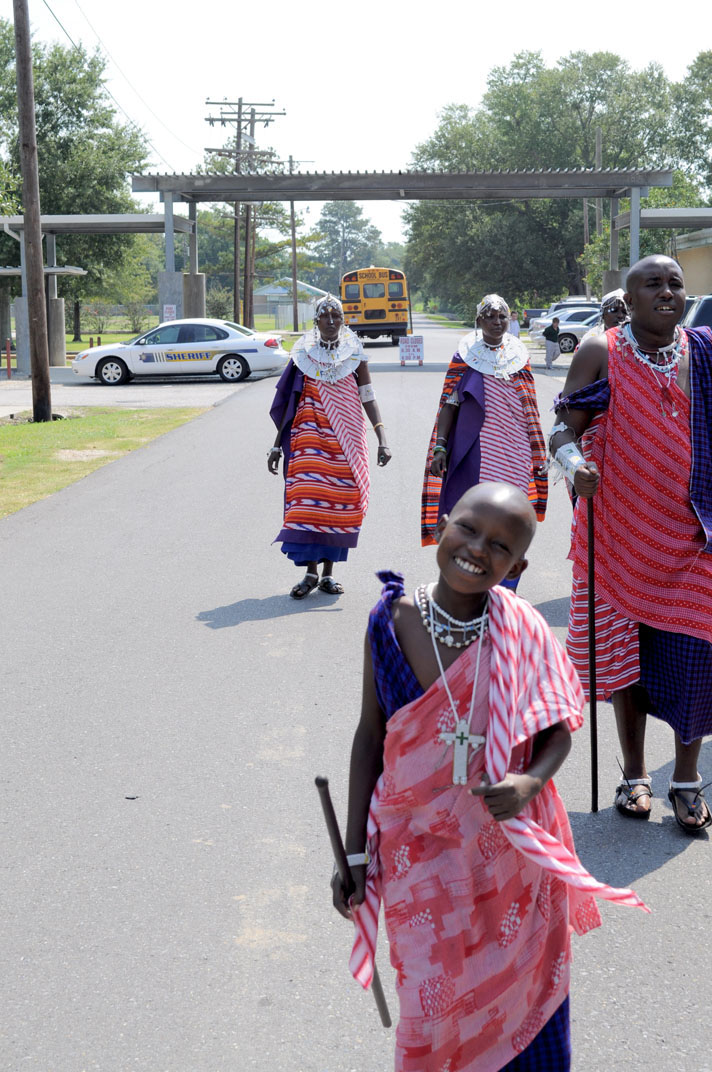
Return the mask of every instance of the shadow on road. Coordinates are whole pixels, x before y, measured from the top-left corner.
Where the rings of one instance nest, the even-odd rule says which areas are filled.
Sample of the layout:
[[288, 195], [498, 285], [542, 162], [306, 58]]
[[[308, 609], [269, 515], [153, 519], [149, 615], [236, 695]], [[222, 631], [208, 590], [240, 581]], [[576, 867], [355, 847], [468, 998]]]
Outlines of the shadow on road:
[[305, 613], [323, 613], [340, 612], [341, 608], [337, 604], [338, 596], [329, 596], [323, 593], [316, 593], [302, 601], [294, 600], [285, 594], [273, 595], [262, 599], [247, 598], [231, 604], [198, 613], [195, 619], [205, 623], [210, 629], [219, 629], [237, 626], [246, 622], [267, 620]]
[[541, 602], [534, 605], [550, 627], [567, 627], [568, 623], [569, 607], [569, 596], [557, 599]]

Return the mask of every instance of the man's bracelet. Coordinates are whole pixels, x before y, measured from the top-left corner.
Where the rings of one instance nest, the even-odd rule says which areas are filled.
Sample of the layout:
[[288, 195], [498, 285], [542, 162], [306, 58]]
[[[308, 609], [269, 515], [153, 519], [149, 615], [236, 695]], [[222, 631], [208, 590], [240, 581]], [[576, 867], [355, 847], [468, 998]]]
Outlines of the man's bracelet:
[[574, 478], [577, 471], [588, 464], [586, 460], [575, 443], [569, 442], [559, 447], [554, 456], [555, 461], [560, 465], [567, 478], [573, 483]]
[[368, 853], [364, 851], [363, 853], [353, 854], [347, 855], [346, 859], [350, 867], [357, 866], [367, 865], [370, 859]]
[[268, 457], [274, 452], [278, 452], [281, 458], [284, 449], [280, 446], [273, 446], [268, 452]]
[[433, 455], [440, 453], [447, 453], [446, 447], [441, 445], [436, 444], [433, 449]]

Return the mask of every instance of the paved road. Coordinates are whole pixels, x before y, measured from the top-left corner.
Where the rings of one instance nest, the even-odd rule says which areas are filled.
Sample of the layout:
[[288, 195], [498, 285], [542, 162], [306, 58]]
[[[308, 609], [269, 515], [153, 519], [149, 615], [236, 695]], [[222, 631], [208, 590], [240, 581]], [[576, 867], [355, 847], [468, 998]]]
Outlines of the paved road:
[[[316, 593], [301, 605], [286, 598], [297, 573], [270, 542], [279, 528], [282, 484], [266, 472], [266, 451], [273, 434], [266, 418], [275, 380], [249, 383], [202, 416], [44, 501], [0, 522], [2, 569], [0, 701], [4, 721], [2, 773], [3, 967], [0, 1068], [35, 1072], [388, 1072], [394, 1036], [380, 1027], [371, 1001], [347, 975], [349, 927], [330, 910], [327, 882], [332, 868], [312, 777], [328, 774], [339, 813], [343, 813], [349, 747], [359, 705], [362, 639], [367, 613], [377, 596], [376, 568], [402, 568], [409, 586], [433, 575], [433, 551], [418, 548], [418, 498], [424, 450], [444, 368], [458, 336], [449, 328], [426, 329], [426, 366], [401, 369], [388, 345], [371, 345], [374, 380], [395, 456], [389, 468], [373, 470], [372, 504], [358, 551], [339, 573], [348, 591], [341, 599]], [[632, 883], [654, 910], [652, 915], [603, 905], [604, 928], [576, 943], [572, 1004], [577, 1072], [602, 1072], [627, 1065], [663, 1072], [712, 1072], [708, 1043], [710, 844], [679, 837], [664, 797], [672, 743], [665, 727], [653, 723], [648, 734], [656, 800], [649, 824], [626, 823], [610, 807], [617, 766], [610, 708], [600, 710], [602, 811], [589, 815], [587, 733], [581, 732], [558, 781], [571, 815], [580, 856], [596, 875], [618, 885]], [[566, 618], [568, 499], [557, 485], [521, 588], [563, 637]], [[541, 410], [546, 411], [563, 377], [537, 373]], [[379, 959], [391, 1005], [395, 1003], [384, 941]], [[712, 747], [703, 747], [702, 774], [712, 777]]]
[[[234, 384], [226, 383], [215, 377], [180, 377], [172, 380], [148, 379], [135, 380], [125, 385], [105, 386], [93, 380], [80, 380], [69, 367], [50, 369], [52, 405], [54, 413], [70, 407], [103, 406], [119, 406], [123, 408], [178, 407], [194, 407], [215, 405], [247, 387], [247, 383]], [[32, 408], [32, 389], [30, 379], [14, 377], [8, 382], [0, 369], [0, 418]], [[274, 375], [262, 373], [253, 376], [249, 383]]]

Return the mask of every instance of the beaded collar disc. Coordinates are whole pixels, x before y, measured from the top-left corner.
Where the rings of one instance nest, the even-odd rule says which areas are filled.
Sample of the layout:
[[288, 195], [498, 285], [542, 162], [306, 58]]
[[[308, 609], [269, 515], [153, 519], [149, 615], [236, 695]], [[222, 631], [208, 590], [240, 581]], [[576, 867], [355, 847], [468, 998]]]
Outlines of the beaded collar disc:
[[499, 346], [493, 347], [485, 342], [480, 331], [476, 329], [461, 339], [458, 348], [458, 354], [469, 366], [485, 375], [492, 375], [498, 379], [509, 380], [512, 375], [528, 364], [528, 352], [524, 344], [517, 338], [506, 332]]
[[350, 329], [344, 327], [333, 344], [323, 343], [317, 328], [311, 329], [300, 338], [293, 348], [291, 354], [292, 361], [306, 376], [332, 384], [355, 372], [362, 361], [367, 359], [360, 340]]

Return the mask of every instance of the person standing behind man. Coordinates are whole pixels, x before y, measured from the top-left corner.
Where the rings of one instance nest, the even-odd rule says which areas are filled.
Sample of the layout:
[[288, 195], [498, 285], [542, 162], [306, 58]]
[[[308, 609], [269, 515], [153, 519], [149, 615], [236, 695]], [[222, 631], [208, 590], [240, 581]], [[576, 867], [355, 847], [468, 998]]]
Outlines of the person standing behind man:
[[511, 310], [510, 315], [509, 333], [518, 339], [520, 336], [520, 326], [517, 310]]
[[555, 360], [560, 356], [559, 337], [559, 318], [555, 317], [552, 321], [551, 325], [544, 329], [543, 336], [545, 340], [546, 352], [545, 360], [547, 369], [551, 369]]

